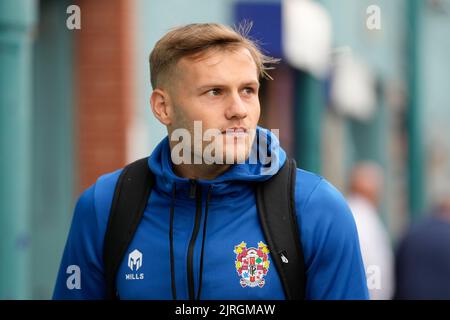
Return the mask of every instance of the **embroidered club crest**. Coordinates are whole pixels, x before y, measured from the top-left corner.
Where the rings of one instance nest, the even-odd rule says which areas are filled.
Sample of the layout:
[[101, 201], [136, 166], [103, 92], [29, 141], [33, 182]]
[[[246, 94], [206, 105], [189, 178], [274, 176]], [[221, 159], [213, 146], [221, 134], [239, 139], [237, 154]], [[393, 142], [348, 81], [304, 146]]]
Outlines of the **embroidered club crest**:
[[264, 278], [267, 274], [269, 268], [270, 262], [268, 259], [269, 250], [265, 244], [260, 241], [257, 248], [252, 247], [247, 249], [247, 243], [242, 242], [234, 248], [234, 252], [236, 255], [236, 259], [235, 264], [237, 272], [241, 278], [239, 283], [243, 287], [254, 287], [259, 286], [260, 288], [264, 286], [265, 282]]

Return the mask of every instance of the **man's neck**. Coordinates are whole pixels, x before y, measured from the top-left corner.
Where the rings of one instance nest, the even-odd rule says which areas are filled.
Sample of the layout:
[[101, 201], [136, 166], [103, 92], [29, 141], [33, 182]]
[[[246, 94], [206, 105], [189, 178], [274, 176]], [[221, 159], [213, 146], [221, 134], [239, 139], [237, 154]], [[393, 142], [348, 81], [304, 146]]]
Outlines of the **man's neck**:
[[182, 178], [195, 179], [212, 180], [222, 174], [230, 168], [230, 164], [217, 164], [213, 165], [201, 164], [184, 164], [176, 165], [172, 164], [173, 170], [175, 174]]

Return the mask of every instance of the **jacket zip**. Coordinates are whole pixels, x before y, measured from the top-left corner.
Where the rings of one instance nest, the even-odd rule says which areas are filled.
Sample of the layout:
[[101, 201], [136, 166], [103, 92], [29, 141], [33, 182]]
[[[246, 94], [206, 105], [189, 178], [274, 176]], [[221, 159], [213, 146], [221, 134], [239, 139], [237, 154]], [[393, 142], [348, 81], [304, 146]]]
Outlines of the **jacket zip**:
[[193, 262], [193, 256], [195, 244], [199, 232], [200, 226], [200, 222], [202, 214], [202, 195], [201, 188], [199, 191], [199, 186], [195, 180], [190, 180], [191, 184], [190, 197], [192, 198], [196, 197], [196, 208], [195, 221], [193, 233], [190, 241], [188, 249], [187, 264], [188, 288], [189, 292], [189, 299], [194, 301], [195, 297], [194, 283]]

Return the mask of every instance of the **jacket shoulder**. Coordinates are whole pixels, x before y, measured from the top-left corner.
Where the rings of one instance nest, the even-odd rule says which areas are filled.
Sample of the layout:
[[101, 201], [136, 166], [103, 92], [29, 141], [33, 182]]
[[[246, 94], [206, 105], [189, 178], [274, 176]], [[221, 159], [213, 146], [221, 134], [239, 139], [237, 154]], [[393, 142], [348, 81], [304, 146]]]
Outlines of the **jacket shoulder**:
[[[297, 212], [297, 215], [305, 215], [304, 211], [318, 211], [325, 219], [327, 215], [332, 215], [326, 218], [332, 218], [337, 219], [336, 215], [343, 215], [354, 221], [346, 200], [340, 191], [325, 178], [317, 174], [300, 169], [297, 169], [296, 179], [295, 194], [296, 208], [301, 212]], [[317, 209], [327, 209], [325, 210], [315, 210]]]
[[99, 177], [93, 186], [94, 190], [94, 205], [98, 221], [99, 219], [99, 225], [103, 225], [106, 226], [108, 219], [116, 185], [119, 177], [123, 170], [122, 168], [113, 172], [105, 174]]
[[[298, 169], [296, 179], [296, 188], [295, 193], [296, 209], [308, 278], [307, 293], [307, 298], [312, 299], [367, 299], [368, 295], [365, 279], [365, 274], [360, 251], [357, 230], [351, 211], [343, 195], [329, 182], [325, 178], [313, 173]], [[338, 279], [333, 275], [340, 274]]]

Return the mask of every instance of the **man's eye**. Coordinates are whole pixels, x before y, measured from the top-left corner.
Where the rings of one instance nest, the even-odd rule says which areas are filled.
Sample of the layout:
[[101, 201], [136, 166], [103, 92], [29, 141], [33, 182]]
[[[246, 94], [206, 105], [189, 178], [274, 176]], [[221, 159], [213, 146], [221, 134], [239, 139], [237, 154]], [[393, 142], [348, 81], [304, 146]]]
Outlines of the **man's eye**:
[[255, 89], [251, 87], [247, 87], [243, 89], [244, 93], [248, 95], [253, 94], [255, 93]]
[[221, 90], [216, 88], [214, 89], [212, 89], [207, 91], [207, 95], [212, 96], [217, 96], [221, 94]]

